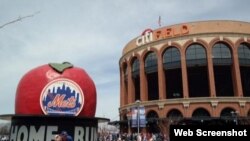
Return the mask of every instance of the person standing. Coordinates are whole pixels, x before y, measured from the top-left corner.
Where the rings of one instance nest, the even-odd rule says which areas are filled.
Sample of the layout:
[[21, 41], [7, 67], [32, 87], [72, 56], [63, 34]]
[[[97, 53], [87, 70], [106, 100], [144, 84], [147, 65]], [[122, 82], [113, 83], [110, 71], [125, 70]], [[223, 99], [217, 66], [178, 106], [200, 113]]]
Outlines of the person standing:
[[138, 134], [137, 137], [137, 141], [142, 141], [142, 137], [141, 134]]
[[153, 133], [147, 133], [147, 141], [154, 141], [152, 134]]

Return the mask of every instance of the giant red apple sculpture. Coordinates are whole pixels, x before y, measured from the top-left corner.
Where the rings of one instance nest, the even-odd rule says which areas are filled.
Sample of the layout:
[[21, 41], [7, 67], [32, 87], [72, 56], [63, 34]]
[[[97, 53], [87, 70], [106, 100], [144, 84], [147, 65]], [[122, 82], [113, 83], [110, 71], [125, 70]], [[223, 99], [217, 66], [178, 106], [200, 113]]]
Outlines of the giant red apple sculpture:
[[94, 83], [90, 77], [82, 68], [74, 67], [72, 64], [68, 63], [59, 64], [55, 63], [51, 63], [37, 67], [25, 74], [20, 81], [16, 92], [15, 111], [16, 114], [29, 115], [67, 115], [72, 116], [91, 117], [95, 117], [96, 103], [96, 91]]

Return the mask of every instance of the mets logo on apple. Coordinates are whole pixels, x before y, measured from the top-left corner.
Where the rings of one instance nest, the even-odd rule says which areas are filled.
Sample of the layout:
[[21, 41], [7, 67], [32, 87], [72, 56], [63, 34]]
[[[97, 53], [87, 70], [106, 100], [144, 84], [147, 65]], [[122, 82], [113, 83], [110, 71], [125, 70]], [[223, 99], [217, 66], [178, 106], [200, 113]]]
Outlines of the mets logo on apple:
[[63, 78], [59, 78], [52, 81], [47, 84], [43, 89], [40, 98], [40, 105], [45, 115], [64, 115], [77, 116], [81, 111], [83, 107], [84, 103], [84, 95], [79, 85], [75, 82], [71, 80]]

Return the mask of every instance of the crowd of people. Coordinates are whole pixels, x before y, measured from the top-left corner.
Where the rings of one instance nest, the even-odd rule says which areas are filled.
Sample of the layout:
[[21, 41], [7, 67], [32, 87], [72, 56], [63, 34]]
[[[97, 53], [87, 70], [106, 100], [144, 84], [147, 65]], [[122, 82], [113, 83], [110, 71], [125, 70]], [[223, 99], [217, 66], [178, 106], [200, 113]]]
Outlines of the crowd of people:
[[169, 141], [168, 136], [166, 134], [156, 133], [151, 133], [147, 132], [149, 133], [141, 133], [140, 132], [139, 137], [137, 133], [130, 134], [126, 133], [99, 133], [98, 136], [98, 141]]
[[[152, 134], [154, 133], [140, 133], [138, 137], [137, 133], [130, 134], [126, 133], [99, 133], [98, 136], [98, 141], [169, 141], [167, 136], [164, 134], [158, 133]], [[73, 141], [72, 137], [68, 136], [67, 133], [63, 132], [60, 134], [55, 135], [55, 137], [54, 141]], [[1, 136], [0, 139], [0, 141], [9, 141], [8, 136]]]

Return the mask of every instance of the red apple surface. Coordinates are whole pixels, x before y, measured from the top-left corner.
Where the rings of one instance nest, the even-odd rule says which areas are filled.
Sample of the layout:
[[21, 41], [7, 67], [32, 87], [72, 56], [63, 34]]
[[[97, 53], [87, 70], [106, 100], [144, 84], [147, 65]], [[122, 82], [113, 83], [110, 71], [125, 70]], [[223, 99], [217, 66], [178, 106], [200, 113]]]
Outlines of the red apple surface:
[[46, 64], [33, 69], [28, 72], [23, 76], [18, 85], [16, 93], [15, 106], [15, 114], [27, 115], [65, 115], [87, 117], [94, 117], [96, 109], [96, 90], [95, 85], [93, 81], [90, 76], [86, 73], [84, 69], [75, 67], [69, 63], [58, 64], [54, 63], [52, 64]]

